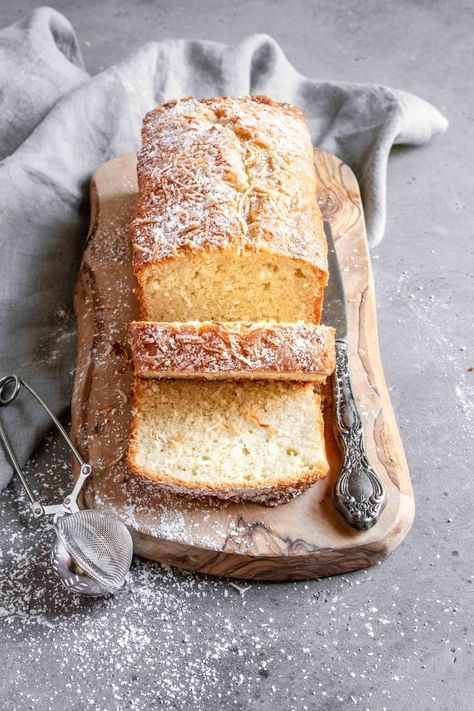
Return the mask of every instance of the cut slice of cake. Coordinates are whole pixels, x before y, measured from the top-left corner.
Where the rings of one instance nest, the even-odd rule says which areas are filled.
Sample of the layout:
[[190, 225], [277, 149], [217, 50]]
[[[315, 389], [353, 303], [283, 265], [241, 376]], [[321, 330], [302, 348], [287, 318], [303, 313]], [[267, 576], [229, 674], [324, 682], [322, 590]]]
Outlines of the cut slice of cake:
[[333, 372], [335, 361], [334, 328], [301, 323], [201, 322], [167, 323], [147, 322], [131, 322], [131, 342], [135, 373], [140, 378], [176, 378], [293, 380], [322, 382]]
[[135, 396], [129, 452], [129, 465], [135, 474], [152, 480], [161, 486], [195, 498], [212, 496], [233, 501], [250, 501], [276, 504], [288, 500], [326, 474], [328, 470], [324, 441], [320, 399], [310, 383], [176, 380], [150, 380], [137, 378], [135, 382]]

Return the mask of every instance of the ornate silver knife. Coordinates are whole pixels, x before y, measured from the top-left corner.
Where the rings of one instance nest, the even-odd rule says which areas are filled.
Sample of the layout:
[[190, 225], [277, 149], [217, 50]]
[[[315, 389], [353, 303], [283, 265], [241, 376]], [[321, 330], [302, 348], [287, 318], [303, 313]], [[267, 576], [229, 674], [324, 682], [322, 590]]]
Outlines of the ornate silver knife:
[[328, 244], [329, 283], [326, 289], [322, 323], [336, 328], [336, 365], [333, 382], [336, 433], [341, 445], [343, 457], [342, 465], [333, 494], [335, 505], [351, 526], [361, 530], [367, 530], [377, 523], [386, 502], [385, 492], [380, 480], [368, 461], [365, 449], [362, 424], [352, 390], [348, 358], [347, 324], [344, 288], [330, 225], [325, 221], [324, 228]]

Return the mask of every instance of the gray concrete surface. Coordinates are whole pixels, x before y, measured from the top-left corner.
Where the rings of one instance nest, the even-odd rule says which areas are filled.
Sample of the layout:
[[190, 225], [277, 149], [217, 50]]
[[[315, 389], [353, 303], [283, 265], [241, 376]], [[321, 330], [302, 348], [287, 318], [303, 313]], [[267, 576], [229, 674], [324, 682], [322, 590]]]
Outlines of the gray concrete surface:
[[[239, 591], [228, 581], [188, 575], [137, 560], [126, 592], [115, 600], [79, 601], [58, 590], [48, 567], [47, 552], [52, 530], [31, 522], [14, 486], [0, 496], [1, 565], [0, 596], [1, 711], [49, 710], [142, 711], [159, 708], [188, 709], [336, 710], [340, 709], [469, 711], [474, 707], [472, 662], [474, 594], [472, 492], [474, 360], [473, 319], [474, 241], [472, 212], [474, 135], [474, 15], [472, 3], [459, 1], [324, 2], [224, 1], [104, 0], [100, 2], [57, 2], [53, 5], [68, 16], [78, 32], [89, 71], [93, 74], [147, 41], [169, 37], [203, 37], [233, 42], [254, 31], [272, 34], [302, 73], [321, 78], [382, 83], [412, 91], [433, 102], [452, 122], [448, 133], [423, 149], [394, 151], [389, 166], [388, 224], [385, 241], [373, 252], [382, 356], [413, 479], [417, 508], [415, 523], [405, 543], [382, 565], [352, 575], [299, 584], [255, 585]], [[68, 472], [54, 443], [47, 443], [33, 464], [43, 486], [65, 486]], [[0, 25], [11, 23], [40, 4], [29, 0], [3, 0], [0, 7]]]

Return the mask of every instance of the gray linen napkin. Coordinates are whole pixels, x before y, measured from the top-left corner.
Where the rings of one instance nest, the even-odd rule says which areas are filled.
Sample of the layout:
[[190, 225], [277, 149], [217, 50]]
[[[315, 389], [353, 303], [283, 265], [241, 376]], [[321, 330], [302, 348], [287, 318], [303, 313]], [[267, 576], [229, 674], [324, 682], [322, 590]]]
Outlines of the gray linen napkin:
[[[88, 182], [98, 164], [139, 147], [141, 118], [149, 109], [166, 100], [191, 94], [199, 96], [263, 94], [298, 105], [308, 117], [314, 143], [344, 159], [354, 170], [361, 185], [371, 246], [381, 241], [384, 232], [387, 159], [392, 144], [422, 144], [447, 129], [447, 121], [434, 107], [416, 96], [382, 86], [315, 81], [302, 76], [290, 65], [276, 42], [266, 35], [253, 35], [234, 47], [206, 41], [176, 40], [148, 44], [119, 64], [91, 78], [85, 71], [74, 29], [60, 13], [47, 7], [35, 10], [28, 18], [0, 31], [0, 159], [0, 239], [1, 243], [0, 282], [0, 375], [15, 371], [36, 387], [57, 414], [64, 414], [69, 405], [75, 354], [75, 327], [71, 308], [72, 296], [88, 221]], [[25, 462], [51, 424], [26, 396], [2, 412], [21, 463]], [[8, 483], [12, 470], [0, 452], [0, 489]]]

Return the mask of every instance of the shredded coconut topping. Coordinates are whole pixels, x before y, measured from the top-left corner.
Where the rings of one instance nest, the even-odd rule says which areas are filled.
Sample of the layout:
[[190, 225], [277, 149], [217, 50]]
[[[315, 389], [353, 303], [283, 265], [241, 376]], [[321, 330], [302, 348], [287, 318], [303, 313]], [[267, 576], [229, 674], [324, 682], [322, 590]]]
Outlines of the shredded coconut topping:
[[334, 366], [334, 346], [332, 330], [322, 326], [307, 325], [302, 323], [292, 324], [201, 323], [165, 324], [146, 322], [136, 322], [131, 324], [132, 346], [136, 374], [142, 375], [168, 372], [208, 374], [235, 371], [245, 373], [260, 371], [271, 373], [320, 374], [322, 378], [330, 374]]
[[239, 99], [223, 98], [198, 101], [192, 98], [158, 107], [145, 118], [143, 133], [143, 145], [138, 161], [140, 196], [132, 227], [136, 269], [145, 263], [179, 255], [183, 250], [194, 251], [206, 248], [214, 249], [237, 245], [239, 249], [271, 247], [272, 251], [311, 262], [326, 269], [322, 222], [315, 198], [316, 184], [311, 143], [303, 115], [294, 107], [257, 97]]

